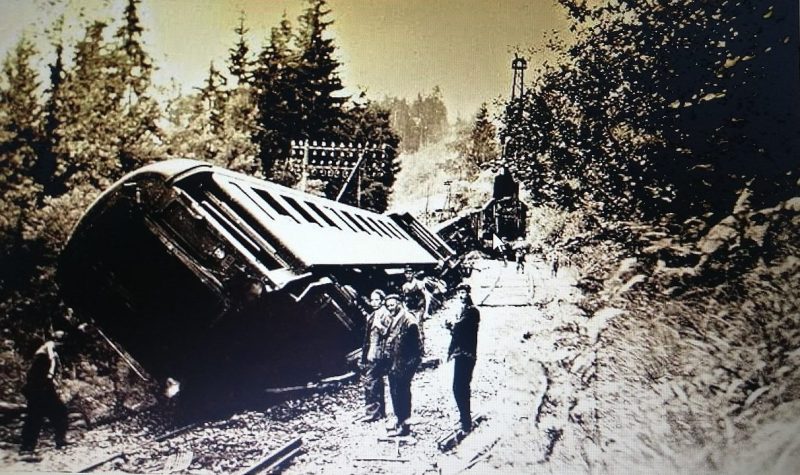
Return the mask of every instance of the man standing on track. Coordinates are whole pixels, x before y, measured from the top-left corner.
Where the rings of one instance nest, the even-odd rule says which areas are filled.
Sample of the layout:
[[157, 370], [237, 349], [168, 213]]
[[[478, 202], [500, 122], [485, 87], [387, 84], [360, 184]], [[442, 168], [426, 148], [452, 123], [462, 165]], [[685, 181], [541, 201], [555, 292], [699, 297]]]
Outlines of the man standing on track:
[[410, 428], [407, 421], [411, 413], [411, 381], [422, 358], [422, 346], [420, 338], [419, 325], [416, 317], [403, 307], [398, 294], [391, 294], [386, 296], [385, 305], [392, 318], [387, 337], [386, 348], [390, 358], [390, 366], [388, 376], [393, 407], [397, 421], [396, 425], [388, 431], [390, 436], [404, 436], [410, 434]]
[[385, 417], [385, 388], [383, 378], [386, 374], [388, 364], [384, 352], [387, 334], [392, 318], [384, 304], [385, 294], [381, 289], [375, 289], [370, 296], [370, 305], [373, 310], [367, 320], [364, 343], [362, 351], [362, 365], [364, 369], [365, 416], [360, 420], [364, 422], [372, 422]]
[[448, 360], [453, 359], [454, 364], [453, 392], [460, 415], [461, 430], [466, 434], [472, 430], [472, 423], [470, 403], [471, 392], [470, 388], [476, 357], [477, 341], [480, 317], [479, 311], [473, 304], [470, 293], [471, 289], [469, 285], [461, 283], [456, 288], [456, 293], [461, 306], [457, 320], [453, 322], [448, 321], [444, 324], [451, 332], [452, 337], [448, 352]]
[[22, 442], [21, 453], [32, 453], [36, 447], [44, 418], [48, 418], [53, 427], [56, 447], [60, 449], [66, 446], [66, 434], [68, 426], [68, 410], [58, 393], [56, 385], [61, 369], [60, 360], [55, 348], [62, 343], [64, 336], [64, 331], [55, 331], [52, 339], [46, 342], [36, 351], [23, 389], [23, 393], [27, 400], [26, 416], [22, 432]]

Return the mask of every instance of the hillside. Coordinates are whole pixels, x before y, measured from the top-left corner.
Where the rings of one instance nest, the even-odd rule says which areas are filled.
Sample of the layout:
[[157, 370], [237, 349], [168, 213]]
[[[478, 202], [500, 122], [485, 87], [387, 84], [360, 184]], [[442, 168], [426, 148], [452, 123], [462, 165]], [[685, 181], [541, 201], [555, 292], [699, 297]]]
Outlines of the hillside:
[[[399, 158], [401, 165], [390, 200], [389, 211], [407, 211], [429, 223], [436, 221], [435, 210], [453, 206], [458, 210], [465, 208], [478, 206], [486, 201], [491, 195], [492, 175], [489, 171], [482, 173], [477, 181], [471, 182], [458, 179], [446, 166], [447, 160], [452, 159], [457, 155], [445, 145], [449, 139], [427, 146], [412, 154], [401, 154]], [[426, 209], [431, 216], [424, 218]], [[451, 186], [445, 184], [451, 181]]]

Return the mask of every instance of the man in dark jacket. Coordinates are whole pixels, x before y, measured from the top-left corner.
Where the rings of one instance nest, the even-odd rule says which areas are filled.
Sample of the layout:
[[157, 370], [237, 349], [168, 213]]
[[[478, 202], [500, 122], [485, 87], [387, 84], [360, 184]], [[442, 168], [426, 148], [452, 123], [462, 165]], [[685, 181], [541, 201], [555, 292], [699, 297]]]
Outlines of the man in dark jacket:
[[68, 424], [68, 411], [66, 406], [61, 400], [57, 392], [56, 383], [60, 370], [60, 361], [55, 347], [62, 341], [64, 332], [56, 331], [52, 340], [46, 342], [36, 351], [23, 388], [23, 393], [27, 400], [26, 416], [22, 432], [22, 440], [21, 453], [33, 452], [36, 447], [44, 418], [47, 417], [53, 425], [56, 447], [63, 448], [66, 444], [66, 435]]
[[411, 381], [422, 358], [422, 346], [420, 338], [419, 325], [416, 317], [403, 307], [398, 294], [391, 294], [386, 296], [385, 305], [392, 318], [387, 335], [386, 349], [390, 359], [390, 365], [388, 376], [391, 396], [397, 423], [388, 433], [392, 436], [403, 436], [410, 434], [410, 428], [406, 421], [411, 415]]
[[446, 322], [446, 326], [451, 332], [452, 337], [448, 352], [448, 360], [454, 359], [454, 367], [453, 392], [460, 415], [461, 430], [466, 433], [472, 429], [472, 424], [470, 404], [470, 386], [476, 359], [477, 340], [480, 317], [479, 311], [473, 304], [470, 294], [470, 286], [466, 284], [459, 284], [456, 288], [456, 293], [461, 305], [458, 318], [455, 322]]
[[370, 305], [374, 311], [367, 318], [361, 361], [364, 373], [365, 414], [361, 421], [366, 422], [372, 422], [385, 417], [385, 391], [383, 378], [386, 374], [388, 364], [385, 355], [385, 346], [387, 334], [392, 318], [389, 314], [384, 304], [385, 294], [381, 289], [375, 289], [370, 296]]

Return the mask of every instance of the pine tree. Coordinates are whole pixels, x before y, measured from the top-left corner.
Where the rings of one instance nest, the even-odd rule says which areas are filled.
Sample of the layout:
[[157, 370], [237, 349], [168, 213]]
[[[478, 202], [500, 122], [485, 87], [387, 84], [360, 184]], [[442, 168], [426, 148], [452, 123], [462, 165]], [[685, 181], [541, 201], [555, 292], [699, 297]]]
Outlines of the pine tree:
[[[360, 206], [378, 212], [384, 212], [387, 208], [390, 193], [400, 166], [397, 157], [398, 153], [399, 137], [391, 125], [390, 110], [366, 99], [363, 92], [359, 99], [346, 110], [339, 134], [357, 143], [381, 147], [381, 152], [371, 152], [361, 167], [361, 189]], [[334, 189], [329, 191], [329, 196], [336, 196], [343, 185], [343, 180], [331, 180]], [[346, 203], [359, 204], [354, 188], [347, 196]]]
[[260, 148], [260, 157], [264, 174], [269, 178], [285, 183], [276, 173], [275, 165], [277, 159], [288, 157], [290, 140], [300, 138], [299, 128], [300, 116], [296, 83], [297, 65], [296, 54], [291, 50], [292, 29], [285, 13], [280, 24], [272, 29], [269, 40], [259, 53], [253, 77], [253, 85], [258, 114], [255, 141]]
[[237, 35], [237, 41], [234, 47], [229, 49], [228, 65], [228, 69], [239, 85], [248, 84], [252, 78], [252, 62], [250, 58], [250, 48], [245, 37], [246, 33], [249, 31], [245, 26], [245, 15], [243, 10], [239, 19], [239, 23], [233, 32]]
[[38, 160], [34, 176], [37, 182], [43, 186], [45, 196], [54, 196], [64, 191], [57, 189], [55, 177], [58, 160], [56, 151], [61, 140], [58, 130], [61, 124], [58, 114], [58, 104], [61, 99], [61, 89], [65, 76], [65, 69], [63, 61], [63, 45], [60, 35], [63, 22], [63, 16], [57, 22], [56, 28], [58, 35], [53, 45], [56, 54], [54, 63], [49, 65], [49, 80], [50, 85], [46, 92], [47, 98], [44, 107], [43, 141], [37, 153]]
[[211, 132], [217, 132], [223, 127], [225, 107], [227, 102], [228, 91], [226, 90], [227, 80], [225, 76], [215, 68], [212, 61], [209, 66], [209, 71], [205, 81], [204, 85], [200, 90], [199, 96], [209, 114], [209, 126]]
[[141, 0], [127, 0], [122, 24], [114, 35], [118, 42], [116, 66], [122, 83], [123, 95], [120, 105], [120, 127], [118, 134], [120, 140], [119, 159], [121, 172], [128, 172], [153, 159], [158, 153], [153, 138], [159, 134], [156, 124], [160, 114], [156, 101], [147, 94], [152, 86], [152, 75], [153, 67], [151, 58], [146, 52], [142, 43], [142, 34], [144, 30], [139, 19], [138, 10]]
[[298, 19], [300, 27], [297, 38], [299, 53], [297, 67], [297, 86], [300, 99], [299, 110], [301, 114], [299, 125], [303, 138], [327, 139], [339, 124], [346, 98], [339, 95], [344, 88], [338, 75], [340, 64], [334, 57], [335, 49], [333, 39], [326, 37], [327, 29], [333, 22], [324, 18], [330, 13], [325, 0], [308, 0], [309, 6]]
[[8, 163], [1, 168], [5, 171], [12, 169], [21, 170], [29, 176], [35, 164], [35, 150], [40, 139], [41, 111], [37, 90], [40, 84], [37, 73], [31, 63], [37, 52], [33, 43], [24, 35], [3, 62], [3, 83], [0, 88], [0, 102], [2, 106], [0, 118], [0, 133], [2, 133], [2, 151], [17, 154], [18, 162]]

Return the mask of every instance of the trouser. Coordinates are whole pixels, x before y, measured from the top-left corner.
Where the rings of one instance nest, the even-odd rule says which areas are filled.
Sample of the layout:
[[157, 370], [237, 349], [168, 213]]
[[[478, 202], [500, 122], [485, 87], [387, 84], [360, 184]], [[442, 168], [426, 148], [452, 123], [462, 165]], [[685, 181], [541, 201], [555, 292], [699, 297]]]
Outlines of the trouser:
[[424, 349], [425, 344], [425, 340], [424, 323], [428, 317], [425, 312], [425, 307], [411, 309], [407, 309], [417, 318], [417, 325], [421, 342]]
[[22, 450], [35, 450], [44, 419], [46, 416], [53, 426], [56, 445], [61, 446], [65, 445], [68, 422], [68, 411], [66, 406], [60, 399], [54, 389], [45, 389], [35, 391], [28, 396], [26, 415], [22, 432]]
[[389, 377], [390, 393], [395, 415], [397, 418], [398, 426], [402, 426], [410, 416], [411, 412], [411, 381], [414, 375], [413, 373], [407, 374], [389, 373]]
[[385, 387], [383, 378], [385, 374], [384, 365], [379, 362], [368, 362], [365, 369], [364, 376], [364, 386], [365, 410], [367, 418], [380, 418], [385, 417]]
[[467, 430], [471, 430], [471, 411], [470, 402], [471, 392], [470, 387], [475, 363], [475, 359], [464, 356], [455, 356], [454, 361], [453, 393], [459, 412], [462, 429]]

